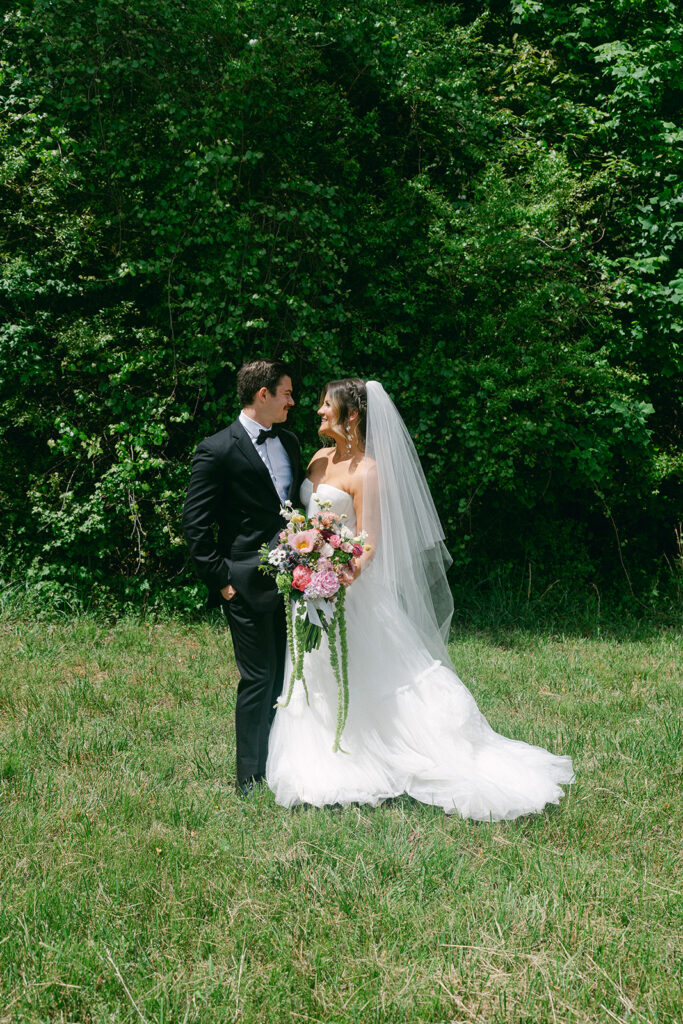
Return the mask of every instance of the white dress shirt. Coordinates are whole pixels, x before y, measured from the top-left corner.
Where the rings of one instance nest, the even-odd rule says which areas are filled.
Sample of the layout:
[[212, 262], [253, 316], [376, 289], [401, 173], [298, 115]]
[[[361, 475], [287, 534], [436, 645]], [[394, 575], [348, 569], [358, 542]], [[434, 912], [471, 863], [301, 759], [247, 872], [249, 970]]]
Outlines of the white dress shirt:
[[281, 502], [287, 500], [292, 480], [292, 469], [288, 455], [279, 437], [267, 438], [261, 445], [257, 444], [257, 439], [261, 430], [265, 428], [241, 411], [239, 415], [239, 421], [248, 433], [256, 451], [268, 470]]

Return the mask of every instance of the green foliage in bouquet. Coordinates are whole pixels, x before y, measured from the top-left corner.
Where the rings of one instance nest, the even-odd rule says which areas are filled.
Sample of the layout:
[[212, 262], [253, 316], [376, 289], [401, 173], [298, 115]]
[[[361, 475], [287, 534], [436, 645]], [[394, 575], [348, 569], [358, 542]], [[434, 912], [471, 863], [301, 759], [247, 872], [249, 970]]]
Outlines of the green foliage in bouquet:
[[348, 650], [345, 613], [344, 609], [345, 601], [345, 591], [343, 587], [339, 592], [334, 616], [330, 623], [328, 637], [331, 664], [337, 684], [337, 721], [333, 748], [333, 752], [344, 752], [340, 745], [342, 733], [348, 716], [349, 696], [348, 661]]
[[309, 650], [319, 647], [321, 635], [320, 627], [313, 626], [317, 638], [310, 637], [311, 647], [307, 648], [308, 631], [304, 632], [306, 624], [302, 616], [294, 616], [291, 599], [291, 577], [287, 574], [277, 574], [276, 584], [285, 604], [285, 616], [288, 648], [290, 657], [291, 673], [288, 682], [287, 692], [282, 702], [282, 706], [289, 706], [296, 681], [301, 680], [308, 704], [308, 692], [303, 671], [303, 662], [304, 654]]
[[[307, 703], [309, 703], [309, 695], [304, 673], [304, 655], [320, 647], [323, 629], [309, 621], [306, 616], [304, 602], [290, 600], [291, 590], [291, 580], [287, 574], [280, 574], [275, 580], [285, 602], [286, 629], [291, 668], [286, 693], [280, 703], [284, 708], [290, 704], [296, 682], [300, 681], [303, 686]], [[333, 752], [343, 752], [340, 743], [348, 714], [349, 699], [348, 652], [345, 613], [345, 590], [342, 586], [338, 592], [334, 612], [326, 631], [328, 640], [330, 663], [333, 670], [338, 690], [337, 718], [333, 748]]]

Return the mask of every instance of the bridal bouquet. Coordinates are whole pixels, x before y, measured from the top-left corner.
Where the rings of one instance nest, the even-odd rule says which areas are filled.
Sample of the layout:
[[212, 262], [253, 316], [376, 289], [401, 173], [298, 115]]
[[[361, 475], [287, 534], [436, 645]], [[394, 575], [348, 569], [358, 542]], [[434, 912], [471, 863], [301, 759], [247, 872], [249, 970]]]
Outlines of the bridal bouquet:
[[308, 518], [288, 501], [280, 511], [288, 526], [279, 535], [279, 544], [272, 550], [266, 544], [260, 549], [261, 570], [274, 577], [279, 591], [285, 599], [288, 642], [292, 667], [287, 693], [281, 705], [288, 706], [297, 679], [301, 680], [308, 701], [308, 694], [303, 669], [304, 654], [319, 648], [323, 630], [328, 634], [330, 661], [338, 686], [337, 725], [333, 750], [338, 751], [348, 709], [348, 654], [344, 605], [345, 589], [354, 579], [355, 560], [368, 550], [366, 533], [354, 535], [344, 522], [346, 516], [333, 514], [331, 501], [313, 497], [319, 508], [318, 513]]

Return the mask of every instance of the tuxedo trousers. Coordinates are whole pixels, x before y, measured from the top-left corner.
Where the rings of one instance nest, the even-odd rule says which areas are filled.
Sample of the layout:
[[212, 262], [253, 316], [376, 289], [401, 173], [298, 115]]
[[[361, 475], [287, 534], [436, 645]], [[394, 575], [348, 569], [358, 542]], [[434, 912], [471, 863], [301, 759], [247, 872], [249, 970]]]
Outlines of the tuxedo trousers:
[[267, 613], [256, 612], [238, 592], [231, 600], [222, 602], [230, 629], [236, 662], [240, 676], [237, 693], [235, 716], [236, 746], [236, 772], [238, 782], [265, 775], [269, 735], [275, 712], [274, 706], [282, 691], [286, 648], [286, 631], [284, 601], [278, 601], [275, 611]]

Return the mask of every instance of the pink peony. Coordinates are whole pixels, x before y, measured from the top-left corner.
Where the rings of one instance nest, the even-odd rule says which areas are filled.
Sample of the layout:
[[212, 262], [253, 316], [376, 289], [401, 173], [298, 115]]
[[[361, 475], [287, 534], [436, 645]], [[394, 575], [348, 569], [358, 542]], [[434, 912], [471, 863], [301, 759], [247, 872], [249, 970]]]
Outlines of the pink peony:
[[338, 549], [342, 544], [341, 538], [337, 534], [331, 533], [327, 538], [328, 543], [334, 548]]
[[295, 566], [293, 573], [292, 584], [293, 588], [297, 589], [303, 592], [309, 584], [313, 575], [312, 571], [309, 568], [302, 565]]
[[329, 570], [327, 571], [313, 573], [310, 577], [310, 582], [306, 588], [305, 595], [308, 598], [329, 598], [335, 595], [339, 589], [340, 584], [335, 573]]
[[363, 553], [363, 547], [358, 544], [354, 544], [352, 551], [354, 557], [360, 557]]
[[302, 553], [308, 553], [312, 551], [319, 536], [318, 530], [308, 530], [288, 535], [288, 540], [289, 546], [295, 551]]

